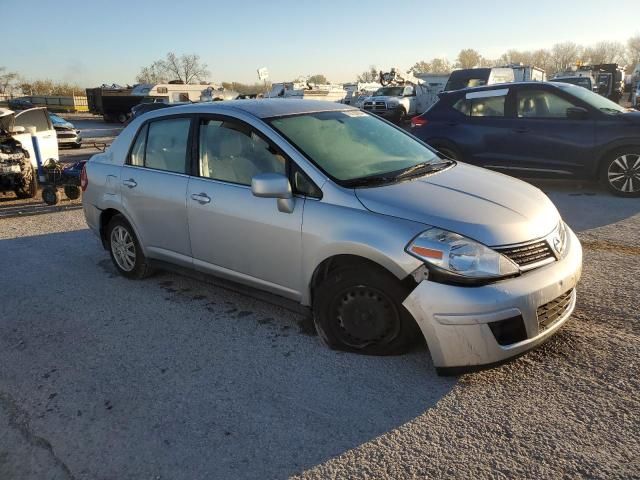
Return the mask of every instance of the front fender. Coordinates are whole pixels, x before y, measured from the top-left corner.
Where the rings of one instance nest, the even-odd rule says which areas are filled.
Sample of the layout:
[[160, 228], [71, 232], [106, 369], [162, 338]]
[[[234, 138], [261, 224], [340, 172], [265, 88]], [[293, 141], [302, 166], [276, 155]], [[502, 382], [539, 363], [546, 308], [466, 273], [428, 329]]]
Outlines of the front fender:
[[303, 247], [303, 256], [301, 276], [303, 283], [300, 289], [302, 293], [302, 304], [310, 305], [310, 287], [314, 273], [319, 265], [327, 259], [337, 255], [351, 255], [361, 257], [374, 262], [389, 271], [399, 279], [403, 279], [423, 263], [408, 254], [404, 250], [408, 242], [426, 228], [424, 224], [389, 216], [374, 213], [367, 210], [318, 202], [306, 202], [302, 235]]

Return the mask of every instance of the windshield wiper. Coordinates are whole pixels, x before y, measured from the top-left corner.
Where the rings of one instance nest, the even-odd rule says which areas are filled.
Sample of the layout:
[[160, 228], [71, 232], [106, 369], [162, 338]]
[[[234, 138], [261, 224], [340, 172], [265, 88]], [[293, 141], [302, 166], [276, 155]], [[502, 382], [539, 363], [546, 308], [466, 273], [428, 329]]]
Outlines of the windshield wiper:
[[441, 170], [455, 163], [453, 160], [443, 160], [435, 163], [430, 162], [418, 164], [399, 171], [391, 172], [379, 175], [374, 175], [352, 179], [344, 182], [344, 186], [352, 187], [373, 186], [388, 183], [392, 183], [416, 176], [421, 176]]
[[395, 175], [395, 179], [403, 179], [410, 178], [416, 176], [420, 176], [437, 171], [441, 170], [455, 163], [453, 160], [442, 160], [444, 161], [433, 163], [432, 162], [426, 163], [418, 164], [408, 168], [401, 172]]

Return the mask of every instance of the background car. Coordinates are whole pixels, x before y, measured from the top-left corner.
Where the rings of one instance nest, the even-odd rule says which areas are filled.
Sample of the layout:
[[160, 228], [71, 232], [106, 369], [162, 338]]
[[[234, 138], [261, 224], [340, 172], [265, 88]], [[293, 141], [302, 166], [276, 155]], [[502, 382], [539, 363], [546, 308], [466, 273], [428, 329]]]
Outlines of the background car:
[[73, 148], [80, 148], [82, 143], [82, 139], [80, 131], [74, 127], [74, 125], [56, 114], [49, 112], [49, 117], [56, 132], [57, 139], [59, 147], [65, 146], [69, 146]]
[[640, 196], [640, 112], [624, 108], [613, 102], [584, 88], [564, 83], [525, 82], [487, 86], [442, 94], [438, 103], [422, 115], [412, 120], [412, 133], [449, 157], [517, 176], [598, 179], [615, 194], [623, 196]]
[[25, 99], [10, 99], [7, 103], [10, 110], [16, 111], [30, 109], [36, 107], [33, 103]]

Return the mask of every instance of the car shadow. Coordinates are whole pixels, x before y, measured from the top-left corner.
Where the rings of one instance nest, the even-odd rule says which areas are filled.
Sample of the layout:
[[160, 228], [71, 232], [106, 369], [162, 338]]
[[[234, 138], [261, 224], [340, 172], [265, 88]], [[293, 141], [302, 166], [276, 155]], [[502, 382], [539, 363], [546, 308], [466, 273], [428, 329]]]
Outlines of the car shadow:
[[[0, 240], [0, 263], [11, 282], [2, 289], [3, 319], [0, 323], [0, 362], [3, 366], [0, 389], [19, 399], [31, 419], [30, 430], [47, 441], [70, 470], [95, 478], [116, 478], [126, 471], [133, 478], [244, 478], [281, 478], [312, 467], [415, 419], [432, 407], [456, 385], [457, 379], [437, 377], [425, 347], [399, 357], [367, 357], [328, 350], [318, 339], [308, 316], [256, 298], [173, 273], [161, 272], [141, 282], [120, 277], [96, 237], [87, 230]], [[31, 303], [25, 305], [24, 292], [33, 292], [35, 284], [41, 287]]]
[[70, 200], [64, 195], [62, 187], [60, 188], [61, 194], [61, 200], [59, 204], [55, 205], [47, 205], [42, 200], [40, 189], [35, 197], [28, 199], [19, 199], [12, 193], [6, 193], [0, 197], [0, 219], [7, 218], [25, 216], [38, 215], [62, 211], [81, 209], [82, 207], [81, 200]]
[[640, 213], [640, 198], [624, 198], [616, 196], [600, 185], [594, 182], [582, 182], [562, 180], [551, 180], [527, 179], [527, 181], [544, 191], [554, 203], [560, 212], [563, 218], [575, 232], [581, 232], [595, 228], [619, 222]]

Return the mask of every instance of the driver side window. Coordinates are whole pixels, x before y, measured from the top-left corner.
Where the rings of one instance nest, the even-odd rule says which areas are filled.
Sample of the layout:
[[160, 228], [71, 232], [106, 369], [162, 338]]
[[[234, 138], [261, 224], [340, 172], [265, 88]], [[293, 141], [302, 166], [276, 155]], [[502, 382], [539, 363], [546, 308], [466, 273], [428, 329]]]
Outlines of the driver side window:
[[205, 119], [201, 121], [199, 132], [199, 172], [201, 177], [248, 186], [254, 176], [263, 173], [275, 173], [286, 174], [286, 160], [272, 146], [249, 127], [241, 123], [224, 120]]

